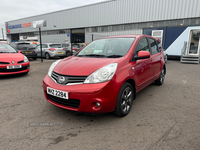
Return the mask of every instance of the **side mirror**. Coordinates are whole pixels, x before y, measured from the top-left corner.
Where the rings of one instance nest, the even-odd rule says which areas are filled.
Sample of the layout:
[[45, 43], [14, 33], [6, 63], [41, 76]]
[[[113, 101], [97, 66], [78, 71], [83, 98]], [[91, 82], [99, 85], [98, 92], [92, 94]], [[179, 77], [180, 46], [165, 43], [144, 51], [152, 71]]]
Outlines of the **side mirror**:
[[134, 60], [145, 59], [150, 58], [150, 52], [146, 51], [139, 51], [137, 56], [133, 57], [136, 59]]

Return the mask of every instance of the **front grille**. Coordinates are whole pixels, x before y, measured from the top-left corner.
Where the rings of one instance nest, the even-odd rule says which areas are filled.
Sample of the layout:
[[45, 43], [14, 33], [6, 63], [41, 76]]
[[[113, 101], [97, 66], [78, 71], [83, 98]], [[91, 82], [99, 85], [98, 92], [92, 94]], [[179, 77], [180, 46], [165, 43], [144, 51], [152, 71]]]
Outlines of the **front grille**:
[[20, 61], [19, 60], [18, 64], [23, 63], [24, 63], [24, 60]]
[[[53, 71], [51, 77], [55, 82], [56, 80], [56, 83], [64, 85], [73, 84], [82, 84], [85, 80], [87, 77], [88, 76], [71, 76], [59, 74]], [[59, 78], [61, 77], [63, 77], [66, 79], [62, 82], [59, 82]]]
[[0, 62], [0, 64], [11, 64], [8, 62]]
[[29, 68], [29, 65], [25, 66], [22, 66], [22, 68], [13, 69], [1, 68], [0, 67], [0, 72], [16, 72], [25, 70]]
[[47, 94], [48, 99], [58, 104], [69, 107], [78, 108], [79, 108], [80, 102], [80, 100], [74, 99], [64, 99], [57, 97]]

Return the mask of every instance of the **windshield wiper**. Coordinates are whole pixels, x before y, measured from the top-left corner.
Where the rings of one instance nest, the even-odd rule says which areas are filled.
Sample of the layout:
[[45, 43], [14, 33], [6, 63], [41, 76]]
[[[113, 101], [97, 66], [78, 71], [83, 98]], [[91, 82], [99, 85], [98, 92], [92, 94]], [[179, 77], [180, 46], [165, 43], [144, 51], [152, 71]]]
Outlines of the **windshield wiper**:
[[83, 56], [88, 57], [88, 56], [95, 57], [107, 57], [104, 55], [94, 54], [90, 54], [88, 55], [77, 55], [80, 57], [85, 57]]
[[123, 57], [123, 55], [111, 55], [107, 56], [107, 58], [116, 58]]

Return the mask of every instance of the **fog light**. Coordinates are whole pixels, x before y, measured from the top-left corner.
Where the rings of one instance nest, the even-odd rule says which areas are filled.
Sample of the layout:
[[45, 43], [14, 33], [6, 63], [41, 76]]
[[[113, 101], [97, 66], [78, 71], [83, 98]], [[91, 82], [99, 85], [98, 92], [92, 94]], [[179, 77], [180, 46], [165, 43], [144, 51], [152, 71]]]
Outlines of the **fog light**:
[[95, 104], [97, 105], [95, 106], [99, 108], [100, 107], [100, 103], [96, 102]]

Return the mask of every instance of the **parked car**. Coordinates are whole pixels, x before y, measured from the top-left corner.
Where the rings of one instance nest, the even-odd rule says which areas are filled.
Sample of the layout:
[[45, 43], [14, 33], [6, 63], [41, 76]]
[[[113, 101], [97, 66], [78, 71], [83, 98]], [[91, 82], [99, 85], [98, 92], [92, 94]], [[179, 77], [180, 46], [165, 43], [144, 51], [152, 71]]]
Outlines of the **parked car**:
[[113, 112], [117, 115], [122, 117], [127, 115], [130, 112], [133, 100], [136, 98], [136, 94], [154, 81], [156, 85], [163, 85], [166, 70], [162, 47], [157, 43], [157, 39], [147, 35], [121, 35], [119, 36], [107, 37], [96, 40], [90, 43], [75, 55], [55, 62], [50, 67], [48, 73], [43, 80], [44, 93], [47, 101], [56, 106], [73, 111], [91, 113], [98, 113]]
[[76, 43], [78, 44], [73, 43], [71, 48], [71, 43], [63, 43], [62, 42], [61, 47], [65, 49], [66, 53], [67, 58], [68, 57], [75, 54], [76, 53], [87, 44], [83, 43]]
[[31, 58], [35, 60], [37, 59], [37, 55], [36, 51], [34, 47], [35, 46], [29, 43], [23, 42], [12, 42], [10, 45], [19, 52], [25, 55], [26, 57]]
[[[59, 43], [46, 43], [42, 44], [42, 57], [46, 57], [44, 58], [48, 59], [52, 57], [62, 57], [66, 56], [66, 52], [64, 48], [61, 48], [61, 44]], [[36, 48], [36, 50], [38, 57], [41, 57], [41, 51], [40, 46], [39, 44]]]
[[29, 61], [27, 57], [20, 53], [19, 53], [13, 48], [10, 45], [3, 43], [0, 42], [0, 76], [4, 75], [17, 74], [27, 74], [29, 71]]
[[[76, 50], [75, 50], [72, 48], [72, 50], [71, 50], [71, 44], [70, 43], [63, 43], [61, 45], [62, 48], [64, 48], [65, 51], [66, 51], [66, 55], [68, 57], [71, 56], [71, 55], [76, 53]], [[71, 52], [72, 51], [72, 52]]]

